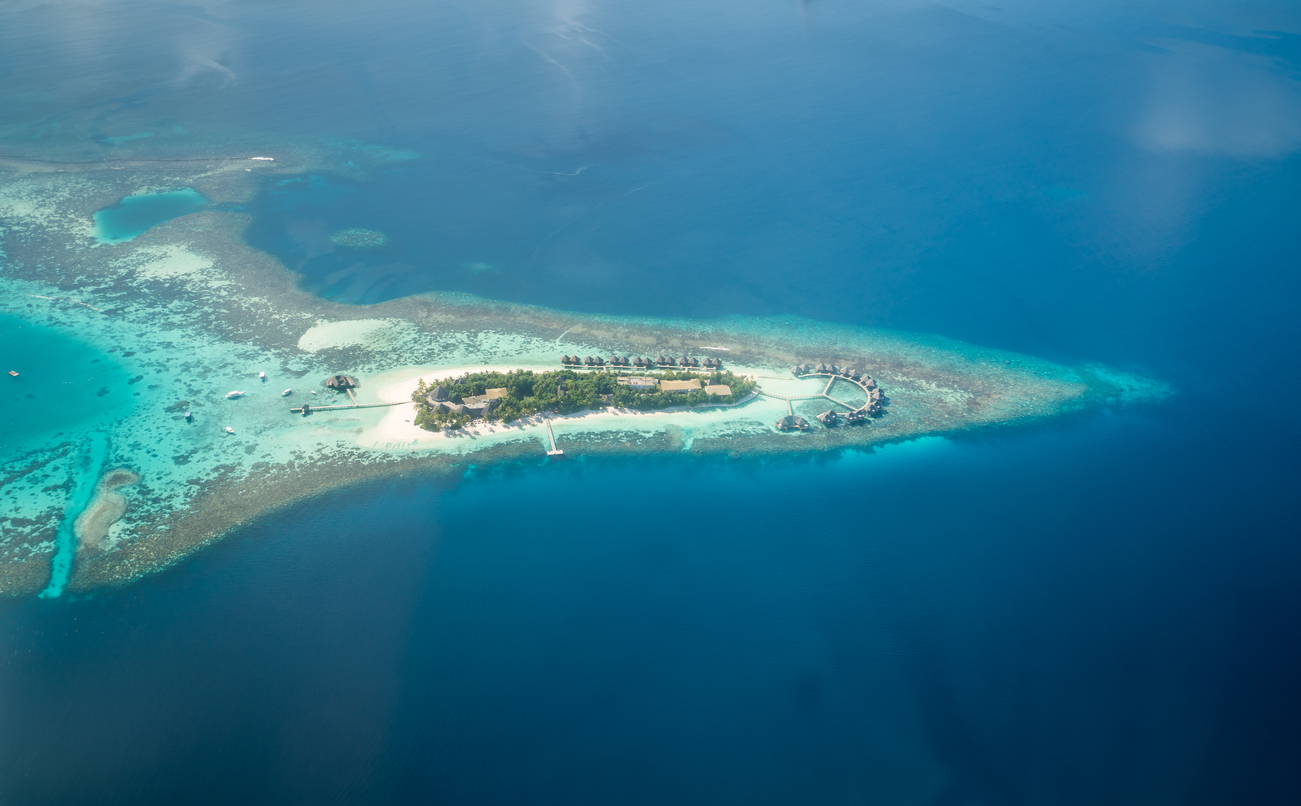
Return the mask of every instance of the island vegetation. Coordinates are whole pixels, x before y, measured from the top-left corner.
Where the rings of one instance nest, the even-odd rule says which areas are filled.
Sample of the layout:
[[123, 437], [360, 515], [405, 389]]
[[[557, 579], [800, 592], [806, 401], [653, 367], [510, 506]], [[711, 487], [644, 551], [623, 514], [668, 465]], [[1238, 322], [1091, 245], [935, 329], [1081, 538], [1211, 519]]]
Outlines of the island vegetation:
[[[758, 386], [753, 379], [726, 371], [707, 373], [676, 371], [625, 373], [607, 370], [586, 372], [562, 369], [544, 372], [525, 370], [471, 373], [430, 386], [422, 378], [411, 398], [417, 405], [415, 424], [427, 430], [457, 429], [480, 417], [505, 423], [543, 412], [571, 413], [608, 406], [613, 406], [642, 411], [656, 411], [670, 408], [733, 404], [749, 396]], [[694, 380], [696, 388], [670, 389], [674, 386], [689, 386]]]

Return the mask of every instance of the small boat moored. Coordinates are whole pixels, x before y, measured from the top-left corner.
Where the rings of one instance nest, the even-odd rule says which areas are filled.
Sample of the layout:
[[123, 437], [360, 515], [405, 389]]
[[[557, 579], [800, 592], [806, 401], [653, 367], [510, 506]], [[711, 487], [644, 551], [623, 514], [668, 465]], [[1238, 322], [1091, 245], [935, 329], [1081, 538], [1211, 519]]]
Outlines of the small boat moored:
[[232, 427], [227, 426], [224, 430], [228, 433], [230, 434], [234, 434], [235, 433]]
[[266, 379], [266, 374], [264, 371], [260, 371], [258, 376], [260, 380], [265, 381]]
[[192, 412], [188, 410], [184, 414], [184, 420], [188, 422], [192, 422]]
[[225, 397], [228, 399], [234, 399], [240, 397], [245, 394], [245, 392], [236, 390], [227, 393]]
[[281, 393], [281, 397], [286, 397], [292, 394], [292, 389], [288, 388]]

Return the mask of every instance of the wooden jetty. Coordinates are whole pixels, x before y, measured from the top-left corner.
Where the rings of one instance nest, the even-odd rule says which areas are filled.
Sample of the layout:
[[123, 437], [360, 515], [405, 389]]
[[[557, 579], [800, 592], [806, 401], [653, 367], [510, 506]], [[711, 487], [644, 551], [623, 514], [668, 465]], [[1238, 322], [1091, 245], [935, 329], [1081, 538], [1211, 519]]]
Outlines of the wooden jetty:
[[321, 411], [346, 410], [396, 406], [410, 403], [410, 400], [390, 403], [362, 404], [327, 406], [314, 406], [305, 403], [300, 407], [288, 409], [292, 413], [302, 413], [305, 415]]
[[557, 447], [553, 430], [549, 419], [545, 421], [551, 449], [546, 452], [548, 456], [558, 457], [564, 455], [564, 451]]

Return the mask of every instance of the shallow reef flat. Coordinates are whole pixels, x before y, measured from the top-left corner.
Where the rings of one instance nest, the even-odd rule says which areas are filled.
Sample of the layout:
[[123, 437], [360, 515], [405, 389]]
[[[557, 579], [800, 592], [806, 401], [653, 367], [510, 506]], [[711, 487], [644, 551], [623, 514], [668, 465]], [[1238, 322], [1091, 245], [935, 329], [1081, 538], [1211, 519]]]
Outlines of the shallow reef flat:
[[[868, 425], [781, 435], [772, 426], [785, 404], [762, 398], [734, 408], [645, 414], [613, 412], [554, 420], [556, 439], [570, 457], [664, 453], [740, 456], [823, 452], [1011, 424], [1099, 406], [1158, 398], [1168, 392], [1160, 382], [1104, 367], [1063, 365], [940, 339], [787, 318], [696, 321], [591, 316], [454, 295], [424, 295], [368, 306], [339, 305], [303, 292], [281, 264], [243, 242], [250, 218], [237, 210], [271, 174], [344, 169], [354, 178], [408, 155], [348, 144], [310, 149], [280, 148], [274, 162], [234, 158], [187, 162], [137, 162], [100, 169], [59, 170], [52, 161], [0, 164], [0, 313], [75, 339], [101, 354], [121, 377], [106, 381], [104, 395], [126, 400], [104, 415], [19, 434], [0, 462], [0, 592], [11, 595], [73, 591], [123, 583], [166, 567], [253, 517], [297, 499], [380, 475], [413, 472], [461, 474], [469, 467], [508, 461], [545, 462], [546, 428], [536, 422], [477, 428], [451, 437], [412, 430], [410, 405], [293, 415], [291, 405], [348, 403], [323, 386], [325, 377], [341, 371], [360, 378], [359, 403], [400, 401], [408, 385], [469, 367], [557, 367], [561, 353], [723, 356], [729, 369], [755, 375], [764, 389], [780, 395], [807, 394], [809, 382], [792, 378], [789, 365], [813, 360], [855, 366], [875, 377], [890, 399], [886, 412]], [[129, 194], [191, 187], [213, 204], [118, 244], [96, 244], [92, 214]], [[820, 400], [796, 409], [810, 418]]]

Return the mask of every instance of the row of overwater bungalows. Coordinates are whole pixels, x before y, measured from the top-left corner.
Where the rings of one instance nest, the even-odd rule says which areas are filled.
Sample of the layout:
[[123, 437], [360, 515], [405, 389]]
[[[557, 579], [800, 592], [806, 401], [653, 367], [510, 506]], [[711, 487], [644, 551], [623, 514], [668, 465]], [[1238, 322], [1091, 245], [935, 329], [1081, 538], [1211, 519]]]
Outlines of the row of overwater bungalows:
[[669, 356], [659, 356], [655, 358], [644, 357], [613, 356], [608, 359], [590, 356], [585, 357], [565, 355], [562, 359], [562, 365], [568, 367], [628, 367], [648, 369], [653, 368], [669, 368], [673, 367], [718, 369], [723, 366], [720, 358], [706, 358], [702, 361], [696, 358], [686, 357], [677, 358]]
[[[866, 421], [868, 417], [878, 414], [882, 411], [885, 401], [881, 390], [875, 380], [852, 367], [841, 368], [833, 364], [821, 363], [816, 365], [806, 364], [799, 364], [792, 367], [792, 373], [798, 377], [804, 377], [812, 375], [834, 376], [856, 384], [866, 393], [868, 399], [863, 406], [846, 414], [846, 420], [851, 423], [860, 423]], [[828, 412], [818, 418], [825, 425], [834, 425], [837, 419], [834, 412]]]

